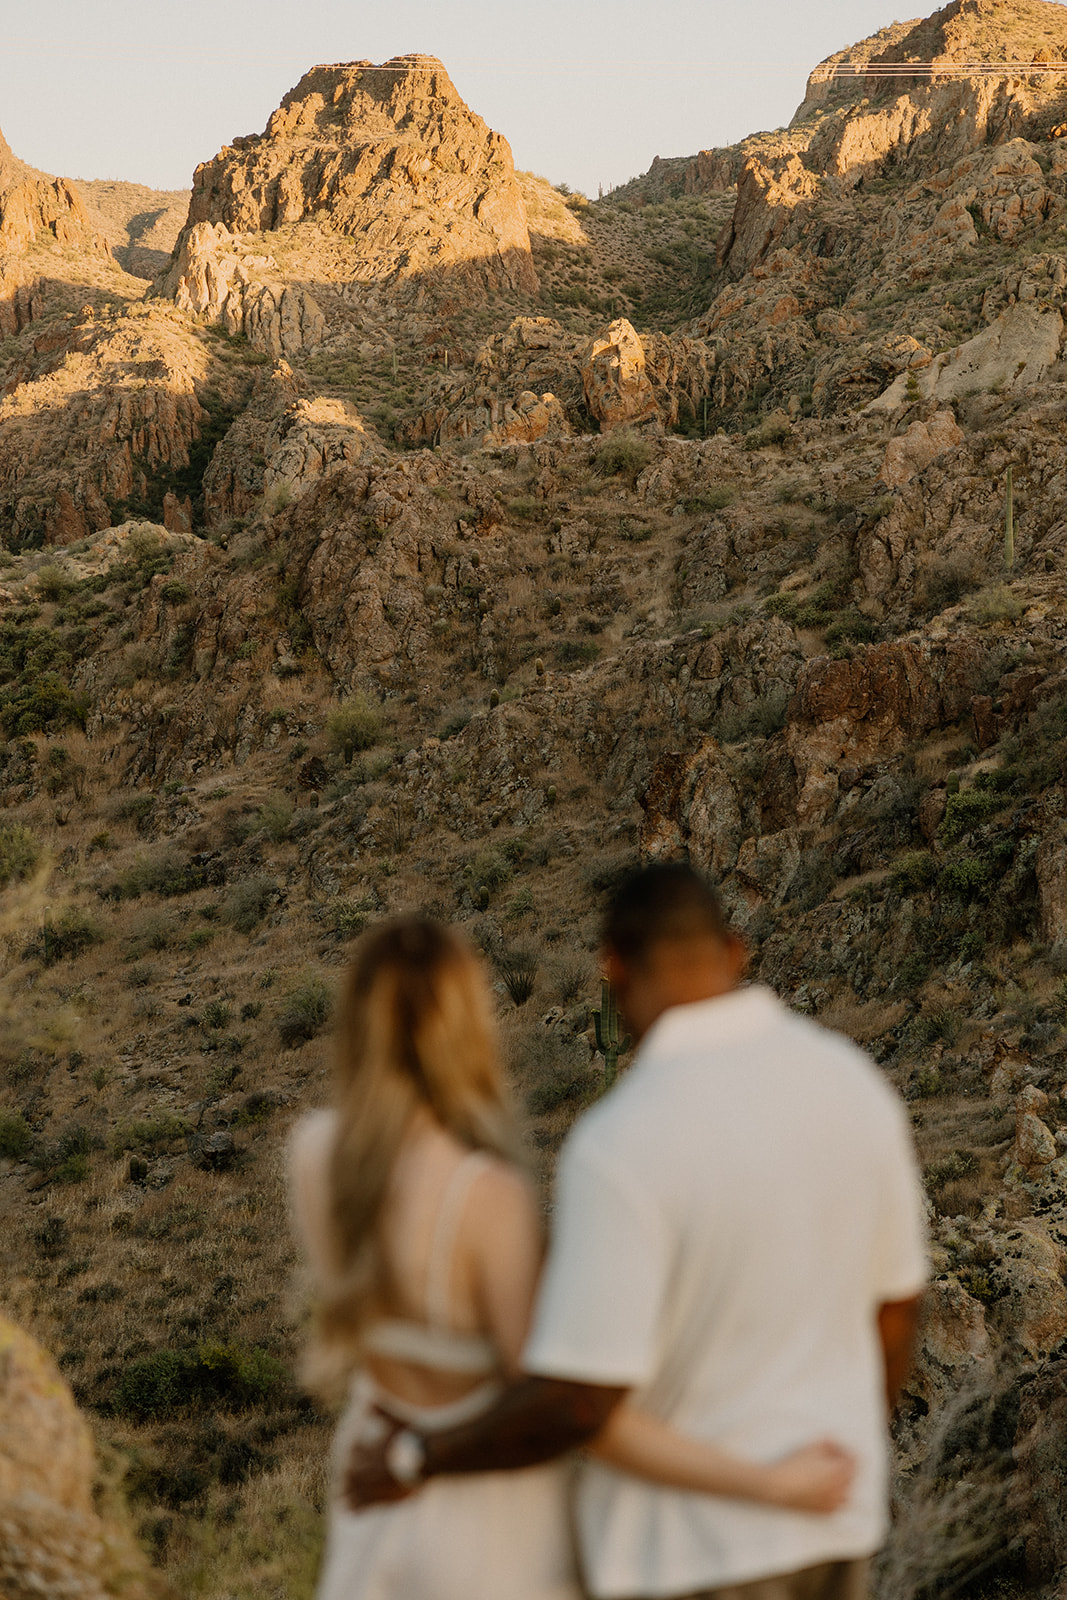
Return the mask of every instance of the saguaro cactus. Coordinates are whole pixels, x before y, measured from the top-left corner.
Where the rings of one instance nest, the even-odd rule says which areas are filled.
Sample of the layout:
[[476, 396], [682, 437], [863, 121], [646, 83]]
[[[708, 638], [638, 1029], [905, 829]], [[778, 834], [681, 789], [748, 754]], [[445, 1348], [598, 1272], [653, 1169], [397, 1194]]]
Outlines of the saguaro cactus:
[[1008, 571], [1013, 570], [1015, 555], [1014, 528], [1013, 481], [1013, 467], [1008, 466], [1006, 476], [1005, 540], [1005, 565]]
[[602, 980], [601, 1008], [590, 1012], [590, 1020], [594, 1031], [596, 1052], [603, 1057], [605, 1082], [609, 1088], [614, 1082], [617, 1075], [619, 1057], [629, 1049], [631, 1041], [628, 1034], [620, 1039], [618, 1010], [613, 991], [607, 980]]

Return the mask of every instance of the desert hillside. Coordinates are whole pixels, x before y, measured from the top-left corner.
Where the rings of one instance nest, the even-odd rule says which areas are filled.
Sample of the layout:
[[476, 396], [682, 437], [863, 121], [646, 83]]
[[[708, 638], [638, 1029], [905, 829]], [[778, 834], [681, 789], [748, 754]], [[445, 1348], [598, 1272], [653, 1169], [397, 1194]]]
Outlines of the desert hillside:
[[0, 885], [5, 891], [0, 1099], [0, 1211], [7, 1310], [53, 1351], [92, 1425], [112, 1484], [163, 1584], [222, 1600], [311, 1595], [330, 1422], [293, 1377], [303, 1307], [283, 1216], [286, 1130], [329, 1093], [330, 1005], [350, 942], [371, 919], [410, 906], [461, 922], [492, 963], [509, 1066], [545, 1183], [566, 1128], [604, 1088], [592, 1041], [598, 911], [633, 861], [684, 853], [715, 876], [763, 982], [868, 1049], [909, 1102], [929, 1194], [936, 1266], [919, 1359], [897, 1422], [896, 1526], [878, 1578], [884, 1600], [940, 1593], [1053, 1596], [1067, 1566], [1062, 1496], [1067, 1305], [1067, 7], [1038, 0], [957, 0], [930, 18], [888, 27], [816, 66], [791, 126], [669, 161], [598, 202], [524, 172], [430, 56], [310, 67], [266, 124], [199, 165], [188, 196], [45, 176], [0, 144]]

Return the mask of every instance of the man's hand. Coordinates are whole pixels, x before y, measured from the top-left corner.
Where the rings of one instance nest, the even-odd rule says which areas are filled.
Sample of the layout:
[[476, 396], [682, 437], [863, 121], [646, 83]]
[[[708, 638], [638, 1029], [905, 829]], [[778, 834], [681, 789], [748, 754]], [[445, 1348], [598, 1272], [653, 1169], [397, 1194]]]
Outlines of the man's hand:
[[390, 1446], [404, 1425], [377, 1406], [374, 1413], [384, 1424], [379, 1434], [358, 1440], [350, 1453], [343, 1483], [343, 1497], [349, 1510], [356, 1511], [372, 1505], [400, 1502], [415, 1493], [417, 1486], [406, 1486], [399, 1483], [389, 1470], [387, 1459]]

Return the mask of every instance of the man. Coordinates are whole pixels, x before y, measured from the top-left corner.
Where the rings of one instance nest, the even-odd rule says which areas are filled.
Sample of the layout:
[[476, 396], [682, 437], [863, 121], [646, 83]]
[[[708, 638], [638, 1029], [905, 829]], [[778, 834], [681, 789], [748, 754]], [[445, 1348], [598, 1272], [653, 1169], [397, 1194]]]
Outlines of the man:
[[857, 1600], [886, 1527], [886, 1414], [907, 1371], [926, 1270], [921, 1198], [904, 1109], [872, 1063], [847, 1041], [792, 1013], [764, 988], [739, 988], [745, 955], [706, 883], [685, 865], [644, 869], [623, 886], [605, 921], [604, 960], [622, 1011], [640, 1047], [629, 1073], [574, 1128], [561, 1156], [552, 1244], [524, 1366], [529, 1376], [509, 1389], [491, 1411], [455, 1431], [418, 1437], [403, 1429], [378, 1453], [354, 1458], [348, 1488], [353, 1503], [398, 1496], [430, 1474], [518, 1468], [591, 1441], [624, 1395], [678, 1429], [756, 1460], [770, 1460], [816, 1437], [832, 1437], [857, 1457], [855, 1491], [844, 1509], [826, 1517], [698, 1495], [649, 1483], [589, 1460], [580, 1470], [578, 1525], [587, 1583], [596, 1600], [658, 1600], [729, 1594], [751, 1600]]

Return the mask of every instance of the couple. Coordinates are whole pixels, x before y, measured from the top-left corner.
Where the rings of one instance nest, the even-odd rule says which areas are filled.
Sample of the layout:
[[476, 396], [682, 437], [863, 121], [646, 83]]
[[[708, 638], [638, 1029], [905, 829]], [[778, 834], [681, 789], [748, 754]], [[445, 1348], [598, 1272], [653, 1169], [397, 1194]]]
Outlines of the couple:
[[[765, 988], [739, 986], [745, 956], [708, 885], [688, 867], [672, 863], [640, 871], [618, 893], [603, 930], [606, 969], [639, 1049], [629, 1073], [575, 1127], [561, 1155], [549, 1253], [542, 1271], [542, 1233], [502, 1086], [482, 965], [454, 931], [412, 917], [366, 935], [349, 977], [334, 1108], [299, 1123], [291, 1152], [297, 1229], [317, 1287], [317, 1376], [347, 1377], [350, 1398], [336, 1437], [334, 1499], [318, 1600], [631, 1600], [734, 1595], [750, 1600], [858, 1600], [886, 1525], [887, 1411], [907, 1369], [925, 1271], [922, 1207], [905, 1111], [872, 1064], [848, 1042], [787, 1011]], [[582, 1577], [579, 1581], [569, 1531], [573, 1509]]]

